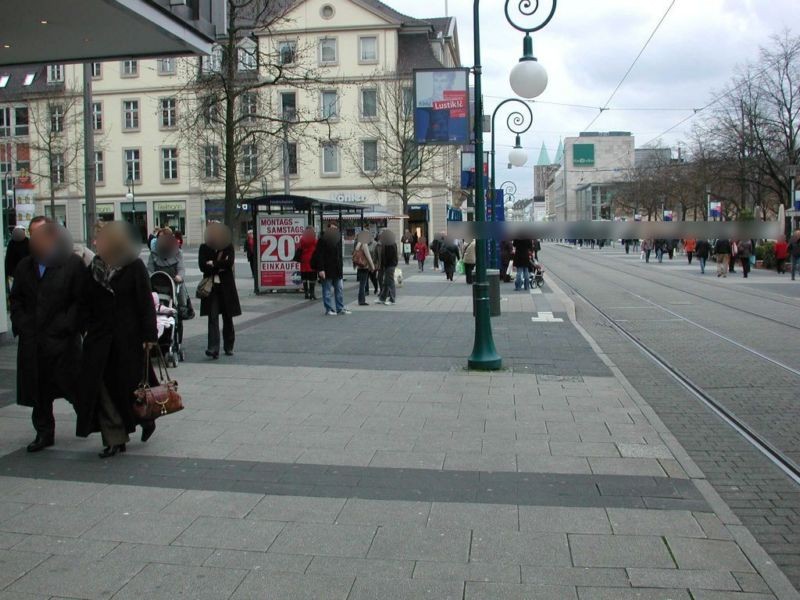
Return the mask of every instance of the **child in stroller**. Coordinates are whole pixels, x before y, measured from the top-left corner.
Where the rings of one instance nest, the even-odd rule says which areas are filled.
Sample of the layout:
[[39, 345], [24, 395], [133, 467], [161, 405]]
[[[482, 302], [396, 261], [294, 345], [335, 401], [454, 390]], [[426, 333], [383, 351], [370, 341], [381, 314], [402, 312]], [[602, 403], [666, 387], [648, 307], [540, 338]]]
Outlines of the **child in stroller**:
[[185, 356], [182, 346], [183, 326], [177, 304], [177, 293], [175, 283], [168, 273], [158, 271], [150, 276], [153, 300], [156, 310], [156, 321], [159, 346], [169, 366], [177, 367], [178, 360], [183, 361]]
[[164, 228], [159, 231], [154, 245], [155, 249], [150, 254], [148, 261], [148, 270], [151, 276], [157, 272], [163, 272], [170, 276], [175, 284], [177, 295], [177, 307], [181, 320], [191, 320], [194, 316], [194, 311], [184, 282], [185, 272], [183, 257], [178, 240], [169, 228]]
[[529, 268], [530, 278], [530, 288], [538, 287], [541, 288], [544, 283], [544, 269], [541, 263], [536, 258], [532, 256], [530, 260]]

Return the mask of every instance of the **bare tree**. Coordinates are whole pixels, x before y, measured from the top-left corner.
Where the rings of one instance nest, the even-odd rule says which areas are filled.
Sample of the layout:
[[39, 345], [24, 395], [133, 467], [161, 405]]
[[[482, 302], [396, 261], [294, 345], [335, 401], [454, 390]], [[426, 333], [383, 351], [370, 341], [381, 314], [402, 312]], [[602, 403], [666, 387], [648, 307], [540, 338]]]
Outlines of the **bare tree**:
[[298, 90], [311, 87], [320, 79], [312, 67], [315, 47], [298, 47], [296, 42], [276, 42], [274, 34], [289, 25], [288, 12], [295, 4], [286, 0], [227, 0], [226, 27], [210, 56], [202, 58], [199, 65], [195, 59], [185, 59], [183, 63], [188, 83], [179, 96], [183, 107], [179, 133], [195, 152], [190, 162], [199, 169], [205, 181], [211, 185], [224, 185], [224, 222], [233, 228], [237, 215], [237, 204], [261, 186], [261, 182], [283, 162], [287, 138], [301, 139], [305, 126], [326, 121], [315, 114], [302, 112], [288, 94], [283, 94], [276, 107], [269, 91], [279, 86], [283, 89]]
[[[412, 85], [411, 80], [392, 74], [374, 79], [361, 89], [374, 89], [375, 97], [370, 97], [368, 102], [374, 103], [374, 111], [371, 105], [369, 114], [365, 115], [365, 106], [361, 107], [362, 116], [357, 125], [357, 134], [362, 143], [347, 145], [345, 151], [351, 161], [376, 191], [384, 192], [399, 200], [403, 214], [408, 214], [408, 204], [421, 195], [424, 182], [434, 177], [438, 159], [443, 156], [446, 147], [434, 145], [417, 145], [414, 134]], [[362, 104], [368, 101], [362, 97]]]
[[82, 183], [74, 169], [82, 155], [83, 147], [83, 131], [82, 98], [77, 85], [68, 85], [62, 88], [40, 95], [30, 102], [30, 147], [31, 155], [37, 157], [37, 161], [32, 161], [30, 167], [31, 174], [48, 182], [51, 216], [55, 218], [55, 196], [58, 189], [65, 187], [71, 178], [70, 184], [78, 189], [82, 189]]

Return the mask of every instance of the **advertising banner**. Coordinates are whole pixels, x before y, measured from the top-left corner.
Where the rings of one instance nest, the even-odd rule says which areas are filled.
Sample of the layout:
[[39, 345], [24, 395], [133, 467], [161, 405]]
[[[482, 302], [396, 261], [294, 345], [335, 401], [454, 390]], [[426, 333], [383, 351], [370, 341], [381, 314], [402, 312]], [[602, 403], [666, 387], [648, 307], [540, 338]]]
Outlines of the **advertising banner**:
[[284, 214], [282, 215], [258, 215], [257, 231], [258, 247], [258, 276], [259, 291], [266, 291], [276, 289], [294, 290], [302, 284], [300, 277], [300, 264], [293, 260], [297, 246], [307, 225], [307, 215], [301, 214]]
[[31, 221], [35, 215], [35, 203], [21, 203], [18, 201], [15, 208], [16, 216], [16, 226], [27, 229]]
[[671, 210], [664, 210], [663, 213], [663, 221], [668, 222], [674, 221], [673, 220], [673, 211]]
[[711, 218], [717, 218], [721, 217], [722, 209], [722, 203], [717, 201], [718, 202], [710, 202], [709, 207], [709, 214]]
[[414, 70], [414, 122], [415, 140], [417, 144], [428, 144], [462, 145], [470, 143], [468, 69], [430, 69], [430, 70]]

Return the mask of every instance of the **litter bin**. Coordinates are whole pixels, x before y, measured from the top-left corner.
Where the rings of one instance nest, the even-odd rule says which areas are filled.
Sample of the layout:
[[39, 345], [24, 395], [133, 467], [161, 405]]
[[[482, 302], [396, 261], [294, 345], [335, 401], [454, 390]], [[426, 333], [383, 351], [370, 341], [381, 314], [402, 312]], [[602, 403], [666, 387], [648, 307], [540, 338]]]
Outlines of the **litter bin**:
[[[487, 269], [487, 276], [490, 316], [495, 317], [501, 315], [500, 290], [500, 271], [497, 269]], [[473, 317], [475, 314], [475, 308], [478, 294], [480, 288], [473, 286]]]

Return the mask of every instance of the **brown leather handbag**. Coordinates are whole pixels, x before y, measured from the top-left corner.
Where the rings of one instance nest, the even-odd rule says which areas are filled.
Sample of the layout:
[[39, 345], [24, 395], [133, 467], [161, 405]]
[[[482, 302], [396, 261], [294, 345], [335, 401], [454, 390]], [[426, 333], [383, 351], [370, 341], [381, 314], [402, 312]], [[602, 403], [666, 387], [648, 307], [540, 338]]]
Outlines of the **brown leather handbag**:
[[155, 361], [158, 366], [159, 373], [157, 386], [150, 386], [149, 379], [151, 360], [151, 352], [145, 352], [144, 369], [142, 380], [134, 393], [133, 411], [139, 420], [153, 420], [165, 415], [177, 412], [184, 409], [181, 396], [177, 389], [179, 383], [169, 377], [166, 362], [160, 347], [156, 346], [157, 352]]

